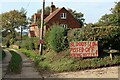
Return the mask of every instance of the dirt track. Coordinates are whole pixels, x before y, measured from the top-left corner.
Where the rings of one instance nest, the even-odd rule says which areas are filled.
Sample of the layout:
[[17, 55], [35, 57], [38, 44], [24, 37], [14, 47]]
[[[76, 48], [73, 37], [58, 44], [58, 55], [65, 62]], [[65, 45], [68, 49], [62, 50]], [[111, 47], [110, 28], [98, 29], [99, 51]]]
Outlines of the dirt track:
[[118, 66], [114, 66], [116, 67], [110, 67], [104, 68], [94, 69], [81, 71], [75, 72], [67, 72], [54, 74], [46, 76], [44, 77], [51, 78], [118, 78]]

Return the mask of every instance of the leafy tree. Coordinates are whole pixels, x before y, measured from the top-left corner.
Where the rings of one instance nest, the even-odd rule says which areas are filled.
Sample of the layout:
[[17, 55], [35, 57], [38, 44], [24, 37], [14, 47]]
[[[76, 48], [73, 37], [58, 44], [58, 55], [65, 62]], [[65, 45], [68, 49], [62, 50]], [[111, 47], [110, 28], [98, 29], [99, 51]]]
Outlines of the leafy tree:
[[65, 32], [65, 30], [62, 26], [58, 25], [54, 25], [50, 27], [53, 28], [47, 32], [47, 38], [48, 46], [50, 46], [50, 48], [57, 52], [59, 52], [65, 49], [66, 47], [67, 49], [66, 43], [67, 45], [67, 39], [66, 41], [67, 37], [66, 39], [64, 34]]
[[109, 14], [106, 14], [101, 17], [98, 22], [99, 23], [95, 23], [99, 25], [99, 26], [103, 26], [101, 25], [106, 26], [112, 25], [115, 26], [120, 26], [120, 2], [115, 2], [115, 7], [113, 8], [111, 8], [111, 12], [113, 13]]
[[[46, 7], [45, 8], [45, 14], [49, 14], [50, 12], [50, 7], [48, 6]], [[41, 9], [37, 11], [37, 13], [41, 13], [42, 9]], [[56, 7], [56, 9], [57, 9], [57, 8]]]
[[2, 31], [5, 32], [6, 32], [6, 35], [3, 36], [5, 36], [9, 35], [7, 33], [8, 33], [12, 35], [11, 39], [12, 37], [14, 40], [16, 36], [15, 32], [16, 33], [15, 29], [19, 28], [19, 27], [27, 24], [27, 19], [25, 10], [22, 8], [20, 11], [16, 10], [11, 10], [11, 11], [0, 14], [0, 15], [2, 19], [2, 21], [0, 21], [0, 22], [2, 25]]
[[71, 10], [73, 9], [68, 8], [68, 11], [78, 20], [82, 27], [85, 23], [84, 24], [85, 20], [84, 17], [83, 19], [84, 14], [80, 12], [76, 12], [76, 10]]

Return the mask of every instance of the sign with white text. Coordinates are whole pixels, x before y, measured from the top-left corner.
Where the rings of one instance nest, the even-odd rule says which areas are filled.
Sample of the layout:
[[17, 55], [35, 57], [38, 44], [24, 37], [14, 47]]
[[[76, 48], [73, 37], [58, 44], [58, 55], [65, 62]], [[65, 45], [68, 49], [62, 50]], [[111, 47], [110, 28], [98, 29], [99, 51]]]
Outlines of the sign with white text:
[[77, 41], [75, 42], [70, 42], [70, 56], [75, 57], [98, 57], [98, 42], [96, 41]]

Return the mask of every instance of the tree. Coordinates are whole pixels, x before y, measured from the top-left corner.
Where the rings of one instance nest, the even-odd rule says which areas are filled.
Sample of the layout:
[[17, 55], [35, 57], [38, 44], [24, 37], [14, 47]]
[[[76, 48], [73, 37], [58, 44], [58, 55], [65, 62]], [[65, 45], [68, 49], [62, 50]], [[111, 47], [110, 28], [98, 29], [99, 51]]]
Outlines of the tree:
[[115, 14], [117, 19], [117, 23], [116, 23], [119, 27], [120, 25], [120, 0], [119, 2], [115, 2], [115, 7], [113, 8], [111, 8], [113, 14]]
[[[50, 7], [48, 6], [46, 7], [45, 8], [45, 14], [49, 14], [50, 12]], [[42, 9], [41, 9], [37, 11], [37, 13], [41, 13]], [[56, 7], [56, 9], [57, 9], [57, 8]]]
[[48, 44], [49, 47], [50, 45], [50, 48], [57, 52], [59, 52], [65, 49], [66, 46], [67, 48], [66, 44], [67, 44], [66, 40], [67, 41], [64, 34], [65, 33], [65, 29], [59, 25], [56, 25], [56, 24], [50, 27], [53, 29], [51, 29], [47, 32], [47, 36], [46, 36]]
[[68, 11], [78, 20], [82, 27], [84, 25], [85, 23], [84, 24], [85, 19], [83, 18], [84, 14], [80, 12], [76, 12], [76, 10], [71, 10], [73, 9], [68, 8]]
[[[2, 25], [2, 31], [8, 33], [9, 33], [13, 36], [11, 38], [15, 39], [16, 35], [15, 33], [16, 33], [15, 29], [19, 28], [19, 27], [27, 24], [27, 19], [25, 10], [22, 8], [20, 11], [16, 10], [11, 10], [11, 11], [0, 14], [1, 18], [2, 16], [2, 21], [0, 21], [0, 22]], [[3, 36], [5, 36], [9, 35], [7, 34], [5, 35]]]
[[111, 14], [106, 14], [102, 16], [99, 20], [97, 24], [101, 26], [101, 25], [108, 26], [110, 25], [115, 26], [120, 26], [120, 2], [115, 2], [115, 7], [113, 8], [111, 8]]

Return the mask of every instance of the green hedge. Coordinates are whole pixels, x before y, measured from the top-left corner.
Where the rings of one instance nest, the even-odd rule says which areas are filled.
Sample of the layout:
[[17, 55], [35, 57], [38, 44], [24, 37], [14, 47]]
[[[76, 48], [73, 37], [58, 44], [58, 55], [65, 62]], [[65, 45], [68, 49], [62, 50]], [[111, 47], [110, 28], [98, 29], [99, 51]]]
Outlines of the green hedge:
[[13, 73], [20, 73], [22, 68], [22, 59], [20, 55], [13, 51], [10, 51], [10, 52], [12, 55], [11, 60], [8, 67], [8, 72]]
[[93, 27], [95, 28], [89, 27], [85, 27], [78, 29], [73, 29], [69, 30], [68, 35], [69, 42], [70, 41], [99, 41], [99, 48], [103, 48], [101, 49], [106, 48], [108, 49], [109, 45], [110, 46], [115, 49], [119, 49], [120, 45], [120, 27], [116, 26], [104, 26], [102, 27]]
[[34, 50], [39, 49], [39, 38], [33, 37], [32, 38], [28, 38], [22, 41], [23, 42], [19, 41], [16, 41], [15, 44], [16, 45], [20, 46], [20, 48], [30, 50]]
[[65, 49], [67, 45], [66, 46], [66, 42], [68, 44], [66, 41], [65, 32], [65, 28], [61, 27], [63, 26], [58, 25], [54, 25], [50, 27], [52, 28], [46, 33], [47, 35], [46, 41], [47, 41], [48, 46], [50, 46], [50, 48], [57, 52], [59, 52]]

